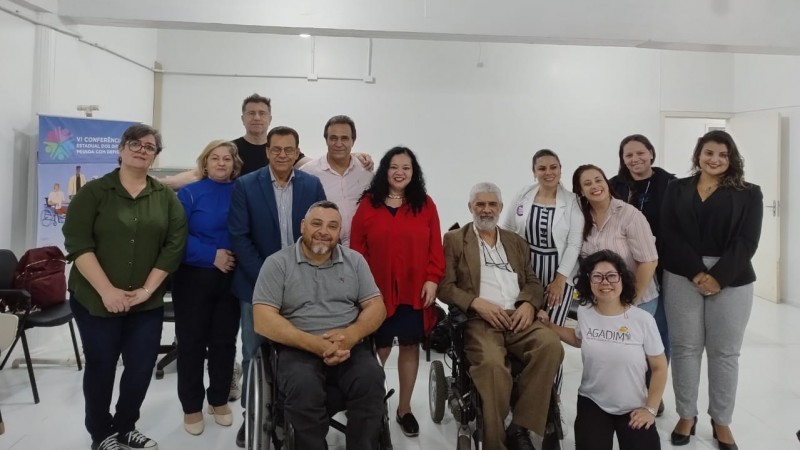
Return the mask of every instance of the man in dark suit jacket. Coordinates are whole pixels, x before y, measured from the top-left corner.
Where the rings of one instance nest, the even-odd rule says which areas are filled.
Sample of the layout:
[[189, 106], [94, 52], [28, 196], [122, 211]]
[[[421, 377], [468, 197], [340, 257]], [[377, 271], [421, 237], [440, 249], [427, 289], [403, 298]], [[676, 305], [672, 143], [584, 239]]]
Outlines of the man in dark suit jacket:
[[[543, 437], [554, 378], [563, 358], [563, 349], [557, 335], [536, 320], [536, 311], [543, 306], [543, 288], [532, 269], [528, 243], [515, 233], [498, 228], [497, 223], [502, 206], [500, 189], [494, 183], [479, 183], [472, 188], [468, 206], [475, 220], [457, 230], [450, 231], [444, 235], [445, 274], [437, 293], [439, 299], [464, 311], [469, 318], [464, 331], [464, 345], [466, 356], [470, 363], [470, 375], [481, 397], [484, 419], [483, 449], [500, 449], [509, 448], [523, 450], [534, 449], [527, 431], [532, 431]], [[512, 377], [505, 359], [506, 352], [518, 358], [524, 365], [517, 385], [519, 396], [514, 408], [511, 425], [504, 431], [504, 420], [510, 409]]]
[[[268, 256], [295, 243], [300, 237], [300, 223], [310, 206], [318, 201], [326, 199], [322, 184], [318, 178], [300, 171], [294, 171], [293, 166], [300, 152], [298, 134], [294, 129], [287, 127], [276, 127], [269, 132], [267, 138], [267, 149], [269, 164], [265, 167], [237, 179], [232, 194], [228, 218], [231, 247], [235, 256], [237, 266], [233, 275], [233, 291], [240, 301], [241, 313], [243, 370], [245, 375], [244, 383], [246, 387], [249, 361], [264, 340], [260, 335], [255, 334], [253, 326], [252, 298], [255, 284], [261, 267]], [[237, 446], [244, 447], [244, 423], [237, 436]], [[245, 396], [241, 396], [244, 407]]]

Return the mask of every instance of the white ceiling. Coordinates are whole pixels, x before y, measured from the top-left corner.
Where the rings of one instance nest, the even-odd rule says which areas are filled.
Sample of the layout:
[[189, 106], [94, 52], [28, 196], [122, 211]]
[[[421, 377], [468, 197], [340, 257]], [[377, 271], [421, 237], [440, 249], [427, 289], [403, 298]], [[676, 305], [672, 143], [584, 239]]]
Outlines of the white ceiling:
[[618, 46], [664, 49], [800, 55], [800, 1], [796, 0], [334, 0], [116, 0], [10, 0], [20, 5], [54, 13], [65, 23], [113, 26], [286, 34], [309, 33], [315, 35], [465, 41]]

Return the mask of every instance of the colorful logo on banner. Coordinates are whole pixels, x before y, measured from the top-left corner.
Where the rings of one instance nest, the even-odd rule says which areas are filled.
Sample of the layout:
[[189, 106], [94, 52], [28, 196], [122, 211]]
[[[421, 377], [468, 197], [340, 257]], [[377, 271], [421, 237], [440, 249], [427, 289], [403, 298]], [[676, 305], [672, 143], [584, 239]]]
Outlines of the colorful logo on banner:
[[76, 147], [75, 137], [71, 135], [70, 131], [65, 128], [58, 127], [48, 131], [44, 138], [44, 149], [46, 153], [52, 160], [59, 161], [63, 161], [69, 159], [75, 153]]

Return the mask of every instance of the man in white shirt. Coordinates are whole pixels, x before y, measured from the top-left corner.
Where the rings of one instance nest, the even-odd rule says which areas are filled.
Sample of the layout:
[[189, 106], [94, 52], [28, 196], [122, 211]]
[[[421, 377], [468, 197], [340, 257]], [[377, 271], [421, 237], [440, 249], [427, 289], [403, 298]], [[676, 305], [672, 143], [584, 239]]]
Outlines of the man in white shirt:
[[338, 115], [329, 119], [325, 125], [323, 134], [327, 145], [327, 154], [302, 166], [301, 170], [318, 177], [322, 183], [327, 199], [336, 203], [342, 216], [341, 231], [341, 241], [342, 245], [349, 248], [350, 242], [350, 231], [352, 220], [357, 208], [358, 202], [362, 194], [368, 187], [373, 177], [373, 173], [365, 167], [351, 155], [356, 138], [356, 128], [354, 122], [350, 117], [343, 115]]
[[[466, 356], [470, 363], [470, 375], [481, 397], [484, 419], [483, 449], [507, 449], [534, 450], [528, 432], [544, 435], [554, 377], [563, 358], [563, 349], [557, 335], [536, 320], [536, 313], [543, 305], [543, 288], [532, 270], [528, 243], [515, 233], [498, 228], [497, 223], [502, 208], [501, 191], [494, 183], [479, 183], [472, 188], [468, 205], [474, 221], [457, 230], [450, 231], [444, 235], [445, 275], [436, 292], [439, 299], [464, 311], [469, 319], [464, 330], [464, 345]], [[517, 384], [518, 398], [512, 412], [511, 424], [505, 430], [504, 421], [510, 410], [512, 379], [510, 368], [506, 361], [506, 353], [519, 359], [524, 365]]]

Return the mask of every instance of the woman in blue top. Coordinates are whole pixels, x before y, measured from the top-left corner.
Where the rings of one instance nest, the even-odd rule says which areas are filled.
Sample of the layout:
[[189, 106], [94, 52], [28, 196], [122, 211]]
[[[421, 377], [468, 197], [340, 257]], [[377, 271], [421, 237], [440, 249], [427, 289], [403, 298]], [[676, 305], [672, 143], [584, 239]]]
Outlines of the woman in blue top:
[[[189, 232], [185, 255], [181, 266], [173, 278], [173, 291], [178, 347], [178, 395], [184, 411], [184, 428], [189, 434], [200, 435], [204, 428], [202, 410], [204, 397], [207, 396], [208, 410], [218, 425], [227, 426], [232, 425], [232, 413], [227, 403], [232, 377], [231, 368], [234, 364], [240, 311], [239, 303], [233, 295], [230, 286], [230, 275], [235, 265], [235, 258], [230, 249], [227, 219], [234, 179], [241, 171], [242, 163], [235, 144], [221, 139], [209, 143], [197, 159], [198, 170], [203, 176], [201, 180], [185, 186], [177, 194], [185, 211]], [[204, 393], [204, 361], [208, 357], [209, 386]]]

